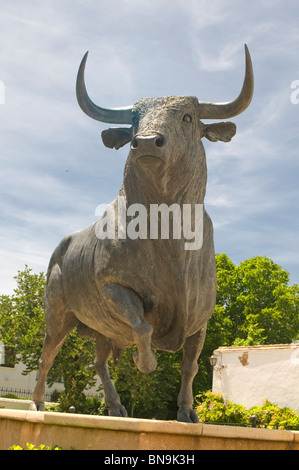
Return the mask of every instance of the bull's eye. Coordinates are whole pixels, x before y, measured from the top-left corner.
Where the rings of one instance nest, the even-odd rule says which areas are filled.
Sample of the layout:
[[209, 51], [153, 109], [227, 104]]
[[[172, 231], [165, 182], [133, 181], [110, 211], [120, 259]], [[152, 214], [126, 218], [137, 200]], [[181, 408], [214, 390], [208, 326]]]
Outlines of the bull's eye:
[[183, 118], [183, 121], [186, 122], [192, 122], [192, 118], [190, 114], [185, 114]]

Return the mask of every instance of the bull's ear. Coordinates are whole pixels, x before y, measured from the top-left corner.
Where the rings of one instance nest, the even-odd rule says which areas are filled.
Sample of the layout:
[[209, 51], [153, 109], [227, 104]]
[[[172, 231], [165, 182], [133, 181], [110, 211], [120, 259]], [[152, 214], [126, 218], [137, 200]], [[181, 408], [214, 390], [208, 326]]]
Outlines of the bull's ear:
[[104, 145], [109, 148], [114, 148], [117, 150], [132, 140], [132, 127], [130, 128], [110, 128], [106, 130], [104, 130], [101, 135]]
[[234, 123], [230, 122], [222, 122], [220, 123], [216, 123], [212, 124], [204, 125], [204, 129], [203, 131], [206, 138], [213, 142], [221, 141], [225, 142], [229, 142], [236, 133], [236, 126]]

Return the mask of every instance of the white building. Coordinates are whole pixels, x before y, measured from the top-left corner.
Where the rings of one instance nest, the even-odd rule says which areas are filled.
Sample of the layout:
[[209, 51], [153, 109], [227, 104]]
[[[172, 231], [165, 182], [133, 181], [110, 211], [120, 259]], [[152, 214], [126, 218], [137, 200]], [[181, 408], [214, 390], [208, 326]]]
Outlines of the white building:
[[[11, 350], [5, 347], [3, 343], [0, 340], [0, 396], [10, 391], [18, 395], [17, 391], [20, 390], [30, 392], [34, 389], [36, 383], [38, 372], [34, 371], [26, 375], [21, 374], [25, 369], [25, 365], [21, 362], [15, 365], [12, 365], [10, 359]], [[46, 385], [46, 389], [47, 399], [56, 389], [59, 393], [65, 389], [62, 381], [58, 382], [55, 382], [51, 388]], [[90, 394], [98, 394], [97, 390], [101, 383], [99, 377], [96, 375], [97, 381], [95, 386], [87, 391]]]
[[299, 412], [299, 343], [262, 346], [222, 347], [214, 351], [211, 361], [213, 368], [213, 386], [212, 391], [215, 393], [220, 393], [227, 399], [239, 404], [245, 405], [248, 408], [258, 405], [262, 405], [266, 399], [275, 404], [282, 407], [288, 407]]

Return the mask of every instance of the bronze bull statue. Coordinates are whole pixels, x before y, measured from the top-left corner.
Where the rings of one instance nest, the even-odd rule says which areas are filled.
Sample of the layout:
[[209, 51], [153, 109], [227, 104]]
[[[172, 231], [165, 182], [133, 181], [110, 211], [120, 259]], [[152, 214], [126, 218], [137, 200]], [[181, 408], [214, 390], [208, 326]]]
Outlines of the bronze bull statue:
[[[49, 264], [44, 301], [45, 305], [46, 333], [39, 368], [39, 377], [33, 393], [33, 409], [44, 410], [45, 379], [54, 359], [71, 330], [78, 327], [78, 334], [94, 337], [96, 342], [95, 368], [102, 382], [110, 416], [127, 416], [109, 375], [108, 360], [112, 355], [117, 356], [128, 345], [135, 344], [137, 348], [134, 359], [139, 370], [148, 373], [156, 368], [155, 349], [173, 352], [183, 349], [183, 359], [181, 365], [181, 387], [178, 397], [178, 421], [197, 423], [198, 419], [193, 407], [192, 382], [198, 370], [197, 362], [205, 340], [207, 323], [215, 308], [216, 294], [216, 272], [212, 222], [203, 207], [201, 246], [197, 249], [186, 249], [185, 240], [178, 237], [149, 237], [148, 232], [136, 237], [119, 237], [97, 236], [97, 223], [85, 229], [67, 236], [54, 251]], [[141, 99], [133, 107], [110, 109], [97, 106], [90, 99], [85, 88], [84, 75], [87, 52], [82, 61], [77, 76], [77, 99], [82, 110], [93, 119], [108, 123], [127, 124], [131, 127], [111, 128], [101, 133], [105, 146], [117, 149], [130, 142], [130, 151], [126, 162], [123, 182], [118, 197], [110, 204], [110, 213], [114, 214], [114, 228], [125, 233], [119, 217], [120, 201], [129, 208], [137, 204], [149, 210], [151, 205], [190, 204], [203, 206], [207, 179], [206, 155], [201, 141], [204, 136], [211, 141], [230, 141], [236, 131], [236, 126], [230, 122], [204, 124], [201, 119], [225, 119], [238, 115], [249, 106], [253, 93], [253, 72], [249, 52], [245, 45], [246, 66], [245, 77], [240, 95], [233, 102], [221, 103], [203, 102], [194, 97], [171, 97]]]

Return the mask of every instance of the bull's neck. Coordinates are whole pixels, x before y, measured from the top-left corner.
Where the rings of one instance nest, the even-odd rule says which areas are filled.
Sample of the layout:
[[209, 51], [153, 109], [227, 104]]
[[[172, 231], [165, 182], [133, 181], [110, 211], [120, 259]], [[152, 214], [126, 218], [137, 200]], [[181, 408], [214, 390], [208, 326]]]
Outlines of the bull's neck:
[[120, 194], [126, 197], [127, 205], [137, 204], [143, 204], [146, 208], [153, 204], [165, 204], [170, 205], [174, 203], [179, 204], [203, 204], [205, 195], [206, 185], [206, 168], [201, 171], [185, 172], [178, 169], [163, 173], [163, 171], [155, 174], [153, 171], [143, 171], [135, 165], [128, 164], [125, 170], [124, 179]]

